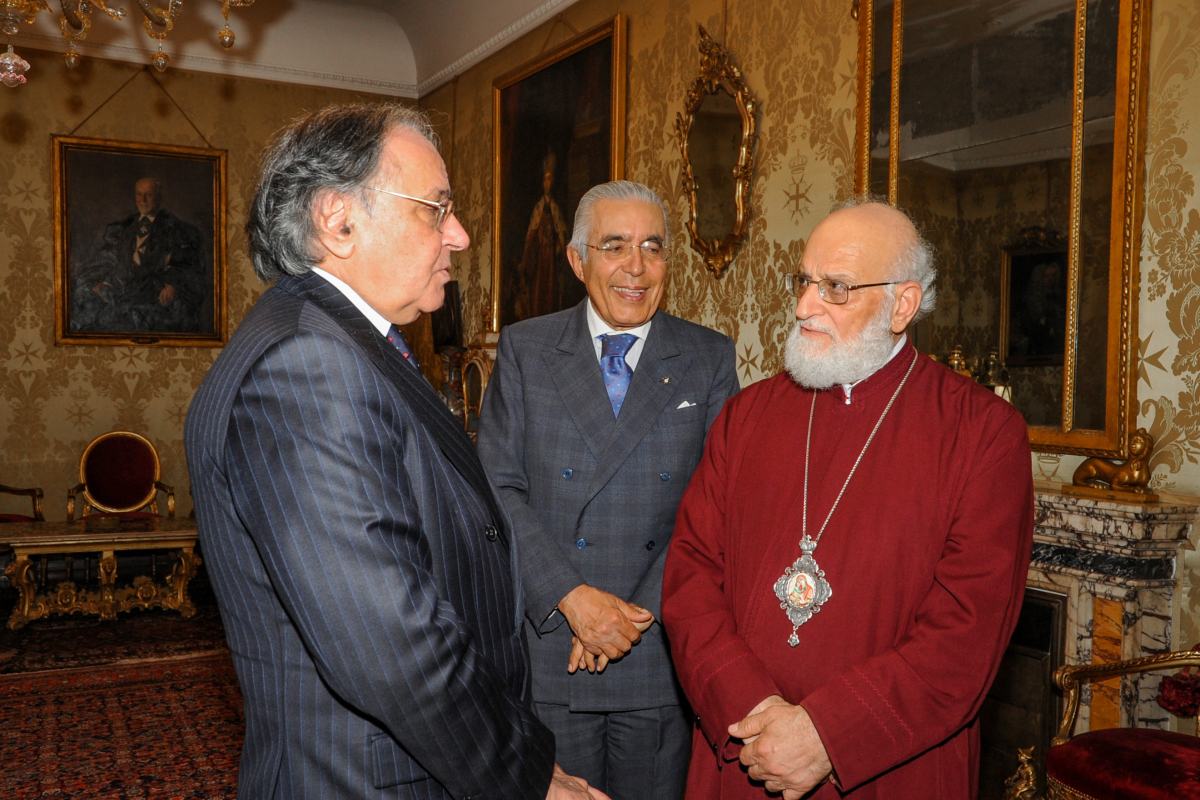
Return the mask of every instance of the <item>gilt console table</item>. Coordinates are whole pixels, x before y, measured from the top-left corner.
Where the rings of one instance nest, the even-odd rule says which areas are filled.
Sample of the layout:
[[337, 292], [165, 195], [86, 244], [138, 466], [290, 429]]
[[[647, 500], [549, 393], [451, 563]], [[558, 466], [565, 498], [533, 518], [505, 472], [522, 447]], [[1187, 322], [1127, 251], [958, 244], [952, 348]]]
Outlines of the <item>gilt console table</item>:
[[[92, 517], [73, 522], [9, 523], [0, 526], [0, 542], [12, 548], [12, 559], [4, 572], [20, 595], [8, 622], [9, 629], [18, 630], [31, 621], [56, 614], [98, 614], [102, 620], [114, 620], [118, 612], [155, 608], [179, 611], [184, 618], [194, 616], [196, 610], [187, 593], [187, 587], [201, 561], [194, 551], [197, 540], [197, 528], [194, 520], [169, 518], [124, 520], [108, 517]], [[82, 553], [98, 553], [99, 588], [81, 588], [68, 579], [45, 589], [46, 594], [39, 594], [30, 557]], [[165, 585], [146, 575], [136, 576], [130, 586], [116, 587], [117, 555], [122, 551], [177, 550], [177, 557]]]

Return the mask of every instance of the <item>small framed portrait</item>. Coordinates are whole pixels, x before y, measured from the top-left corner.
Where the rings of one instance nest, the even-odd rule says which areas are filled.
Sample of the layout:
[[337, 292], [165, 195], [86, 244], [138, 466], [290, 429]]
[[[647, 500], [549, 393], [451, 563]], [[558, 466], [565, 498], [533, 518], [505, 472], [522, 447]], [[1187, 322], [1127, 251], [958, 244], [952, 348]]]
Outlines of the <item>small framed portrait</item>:
[[593, 186], [624, 176], [625, 106], [625, 16], [619, 15], [493, 81], [493, 176], [492, 329], [498, 332], [503, 325], [572, 307], [586, 295], [585, 287], [573, 274], [566, 255], [574, 223], [574, 212], [582, 195]]
[[1064, 361], [1068, 295], [1069, 249], [1066, 242], [1054, 232], [1042, 229], [1030, 229], [1022, 232], [1020, 240], [1002, 250], [1000, 354], [1005, 365], [1017, 367], [1062, 366]]
[[226, 339], [226, 151], [57, 136], [53, 137], [55, 340], [58, 345], [222, 346]]

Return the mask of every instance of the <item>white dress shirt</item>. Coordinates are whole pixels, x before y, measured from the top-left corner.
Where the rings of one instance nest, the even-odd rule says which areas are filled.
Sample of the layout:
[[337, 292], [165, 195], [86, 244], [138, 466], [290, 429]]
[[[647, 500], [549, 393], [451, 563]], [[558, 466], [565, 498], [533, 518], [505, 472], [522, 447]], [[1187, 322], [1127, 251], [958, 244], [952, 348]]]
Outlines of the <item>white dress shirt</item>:
[[631, 334], [638, 337], [627, 353], [624, 358], [631, 371], [635, 370], [647, 336], [652, 323], [652, 319], [644, 324], [632, 329], [618, 331], [609, 326], [596, 312], [589, 296], [586, 312], [589, 331], [594, 345], [598, 364], [603, 355], [603, 344], [599, 337], [603, 335]]
[[342, 293], [371, 323], [385, 338], [392, 324], [369, 305], [358, 293], [342, 280], [317, 267], [313, 267], [312, 271], [324, 278]]

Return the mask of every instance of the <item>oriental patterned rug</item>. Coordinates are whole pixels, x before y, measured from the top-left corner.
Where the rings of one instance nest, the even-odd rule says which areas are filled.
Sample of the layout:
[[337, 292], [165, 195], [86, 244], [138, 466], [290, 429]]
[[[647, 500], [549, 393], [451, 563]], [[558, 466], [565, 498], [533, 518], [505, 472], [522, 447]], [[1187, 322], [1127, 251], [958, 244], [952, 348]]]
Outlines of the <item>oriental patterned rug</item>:
[[33, 800], [41, 797], [176, 800], [223, 800], [236, 797], [236, 776], [244, 729], [242, 702], [228, 652], [168, 660], [0, 675], [0, 796], [6, 800]]

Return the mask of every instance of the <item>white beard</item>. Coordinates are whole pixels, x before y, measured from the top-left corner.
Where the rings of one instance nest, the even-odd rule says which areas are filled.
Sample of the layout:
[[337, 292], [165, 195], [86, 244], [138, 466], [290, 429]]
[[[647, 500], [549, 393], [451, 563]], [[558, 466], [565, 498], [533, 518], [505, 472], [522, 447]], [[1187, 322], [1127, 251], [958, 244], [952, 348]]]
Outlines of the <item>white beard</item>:
[[853, 384], [868, 377], [886, 364], [896, 344], [891, 329], [892, 304], [884, 303], [857, 338], [848, 341], [840, 340], [832, 329], [814, 321], [807, 321], [808, 327], [829, 334], [832, 340], [822, 353], [811, 339], [805, 338], [801, 331], [801, 320], [797, 322], [788, 338], [785, 348], [785, 364], [788, 372], [795, 382], [803, 387], [814, 390], [828, 389], [836, 385]]

